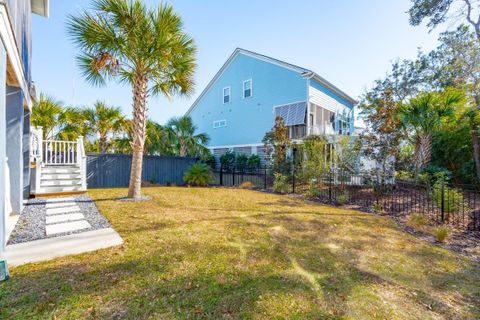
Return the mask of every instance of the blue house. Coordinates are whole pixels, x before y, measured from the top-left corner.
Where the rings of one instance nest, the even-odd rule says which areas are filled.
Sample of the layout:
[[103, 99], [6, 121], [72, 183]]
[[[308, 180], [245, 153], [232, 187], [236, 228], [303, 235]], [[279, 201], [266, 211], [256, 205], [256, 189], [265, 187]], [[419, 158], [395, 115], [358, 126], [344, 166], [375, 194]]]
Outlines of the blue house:
[[31, 77], [31, 60], [32, 56], [31, 27], [33, 13], [46, 17], [48, 16], [49, 0], [5, 0], [0, 2], [0, 113], [0, 250], [0, 258], [9, 234], [13, 228], [23, 207], [24, 200], [28, 198], [30, 191], [30, 161], [29, 157], [30, 119], [32, 101], [35, 97], [35, 89]]
[[239, 153], [264, 155], [263, 136], [273, 127], [276, 116], [281, 116], [289, 128], [291, 139], [300, 141], [307, 136], [323, 134], [331, 137], [337, 135], [351, 135], [354, 130], [353, 108], [357, 101], [313, 71], [253, 52], [237, 48], [199, 96], [187, 112], [197, 126], [199, 131], [207, 133], [211, 139], [208, 147], [216, 157], [230, 150]]

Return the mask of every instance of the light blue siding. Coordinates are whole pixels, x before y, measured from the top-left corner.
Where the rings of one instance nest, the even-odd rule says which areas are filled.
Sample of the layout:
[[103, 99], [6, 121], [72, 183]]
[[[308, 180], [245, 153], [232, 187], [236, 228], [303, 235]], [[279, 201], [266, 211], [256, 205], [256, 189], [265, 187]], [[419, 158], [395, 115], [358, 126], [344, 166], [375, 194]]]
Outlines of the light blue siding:
[[0, 254], [3, 253], [6, 242], [6, 225], [5, 198], [6, 188], [5, 184], [6, 178], [5, 176], [6, 172], [6, 91], [6, 51], [1, 41], [0, 44], [0, 113]]
[[340, 103], [346, 106], [351, 109], [353, 108], [353, 105], [343, 98], [336, 94], [313, 79], [310, 82], [310, 86], [311, 86], [316, 89], [321, 91], [330, 97], [336, 100]]
[[[266, 132], [270, 130], [274, 122], [273, 106], [307, 100], [307, 81], [299, 73], [274, 64], [239, 53], [232, 61], [222, 74], [199, 101], [190, 114], [194, 122], [198, 127], [198, 132], [206, 132], [211, 138], [209, 146], [224, 146], [261, 143]], [[252, 78], [252, 97], [243, 99], [243, 82]], [[230, 103], [223, 104], [223, 88], [231, 86]], [[213, 129], [213, 122], [219, 120], [227, 120], [227, 127]]]

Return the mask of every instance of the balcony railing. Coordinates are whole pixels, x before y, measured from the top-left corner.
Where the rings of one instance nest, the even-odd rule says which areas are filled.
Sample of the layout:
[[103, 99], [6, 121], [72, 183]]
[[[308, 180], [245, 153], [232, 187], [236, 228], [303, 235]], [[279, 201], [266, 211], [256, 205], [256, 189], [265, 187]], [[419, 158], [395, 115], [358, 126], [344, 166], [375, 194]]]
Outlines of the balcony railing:
[[308, 129], [308, 135], [321, 135], [325, 134], [327, 135], [331, 135], [335, 134], [335, 131], [332, 125], [316, 125], [314, 126], [310, 126]]

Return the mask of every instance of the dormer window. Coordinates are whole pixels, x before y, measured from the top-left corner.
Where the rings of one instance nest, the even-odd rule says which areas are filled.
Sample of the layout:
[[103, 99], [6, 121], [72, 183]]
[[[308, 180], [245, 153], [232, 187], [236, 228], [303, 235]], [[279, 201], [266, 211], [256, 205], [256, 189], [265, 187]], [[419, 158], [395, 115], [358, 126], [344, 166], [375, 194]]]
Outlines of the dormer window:
[[230, 101], [231, 89], [230, 87], [226, 87], [224, 88], [223, 89], [223, 104], [229, 103]]
[[250, 79], [243, 82], [243, 98], [248, 98], [252, 96], [252, 79]]

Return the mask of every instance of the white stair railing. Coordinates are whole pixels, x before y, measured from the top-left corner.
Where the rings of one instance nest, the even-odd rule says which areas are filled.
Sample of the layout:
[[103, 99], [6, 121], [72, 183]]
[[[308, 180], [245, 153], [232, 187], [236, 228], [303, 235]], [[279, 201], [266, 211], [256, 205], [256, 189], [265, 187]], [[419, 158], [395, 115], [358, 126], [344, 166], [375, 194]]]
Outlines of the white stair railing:
[[41, 186], [42, 168], [50, 166], [76, 166], [80, 168], [81, 178], [81, 190], [85, 191], [87, 187], [86, 180], [86, 155], [83, 144], [83, 137], [79, 137], [76, 141], [50, 140], [52, 139], [43, 140], [43, 133], [41, 127], [31, 128], [30, 143], [30, 160], [32, 164], [31, 193], [38, 194], [46, 192]]

